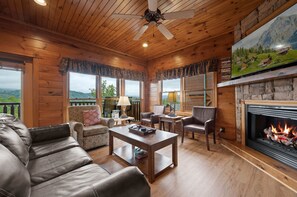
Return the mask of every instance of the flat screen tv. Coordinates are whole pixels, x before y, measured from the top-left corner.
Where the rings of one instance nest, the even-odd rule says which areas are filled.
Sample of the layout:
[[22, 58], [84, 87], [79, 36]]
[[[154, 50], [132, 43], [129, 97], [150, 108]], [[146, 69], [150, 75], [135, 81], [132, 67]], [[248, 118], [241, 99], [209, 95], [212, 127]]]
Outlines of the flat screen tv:
[[253, 73], [274, 69], [277, 67], [284, 66], [297, 65], [297, 4], [296, 4], [290, 8], [267, 23], [249, 35], [232, 46], [232, 79], [252, 74]]

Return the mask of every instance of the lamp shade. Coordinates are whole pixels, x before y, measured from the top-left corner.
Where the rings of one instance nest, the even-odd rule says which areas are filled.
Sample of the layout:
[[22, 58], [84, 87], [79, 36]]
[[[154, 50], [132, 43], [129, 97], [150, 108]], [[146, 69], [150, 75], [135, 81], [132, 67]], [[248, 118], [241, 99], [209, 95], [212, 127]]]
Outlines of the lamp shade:
[[169, 92], [168, 95], [167, 101], [170, 103], [175, 103], [177, 100], [177, 92]]
[[117, 105], [120, 106], [126, 106], [131, 105], [128, 97], [126, 96], [120, 96], [119, 100]]

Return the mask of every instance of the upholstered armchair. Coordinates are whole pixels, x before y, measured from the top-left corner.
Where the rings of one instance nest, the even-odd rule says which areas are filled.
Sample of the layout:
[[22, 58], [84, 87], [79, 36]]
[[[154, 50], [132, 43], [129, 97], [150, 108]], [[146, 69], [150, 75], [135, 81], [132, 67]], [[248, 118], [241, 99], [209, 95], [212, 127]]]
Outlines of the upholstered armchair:
[[99, 124], [88, 126], [84, 125], [84, 121], [83, 112], [89, 110], [98, 110], [101, 114], [100, 107], [97, 105], [93, 106], [72, 106], [68, 107], [68, 115], [71, 131], [72, 136], [75, 138], [83, 149], [87, 150], [108, 144], [108, 129], [114, 126], [114, 120], [110, 118], [104, 118], [100, 117], [100, 121]]
[[192, 132], [192, 136], [194, 139], [194, 133], [197, 132], [204, 133], [206, 137], [206, 140], [207, 150], [209, 150], [209, 145], [208, 134], [212, 132], [213, 132], [213, 138], [214, 144], [216, 143], [215, 134], [215, 126], [216, 108], [212, 107], [202, 107], [194, 106], [192, 110], [192, 115], [193, 116], [189, 117], [182, 118], [182, 144], [184, 140], [184, 135], [185, 131]]
[[142, 125], [147, 124], [148, 124], [152, 127], [154, 128], [154, 124], [160, 123], [159, 122], [159, 116], [164, 114], [165, 106], [161, 105], [158, 105], [154, 106], [153, 112], [142, 112], [140, 115], [141, 123]]

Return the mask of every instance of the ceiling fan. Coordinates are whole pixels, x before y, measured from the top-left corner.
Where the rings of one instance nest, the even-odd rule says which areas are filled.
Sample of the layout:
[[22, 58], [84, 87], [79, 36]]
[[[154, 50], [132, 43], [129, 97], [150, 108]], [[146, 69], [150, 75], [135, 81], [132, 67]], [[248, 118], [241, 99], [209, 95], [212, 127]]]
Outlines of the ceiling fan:
[[140, 15], [120, 14], [112, 14], [113, 19], [114, 18], [131, 19], [145, 19], [148, 23], [144, 24], [140, 29], [136, 35], [134, 36], [133, 40], [139, 40], [140, 38], [145, 32], [148, 29], [149, 25], [155, 25], [158, 29], [168, 40], [173, 38], [174, 36], [173, 35], [165, 26], [160, 20], [184, 19], [188, 18], [191, 18], [195, 15], [194, 10], [179, 11], [175, 12], [163, 13], [158, 9], [158, 1], [156, 0], [148, 0], [148, 8], [144, 13], [144, 15]]

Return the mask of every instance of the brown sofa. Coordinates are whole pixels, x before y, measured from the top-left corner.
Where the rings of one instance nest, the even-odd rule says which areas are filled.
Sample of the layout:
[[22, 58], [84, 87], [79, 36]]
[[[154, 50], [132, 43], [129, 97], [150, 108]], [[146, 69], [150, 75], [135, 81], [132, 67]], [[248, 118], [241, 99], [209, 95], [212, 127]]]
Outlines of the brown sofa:
[[70, 196], [81, 197], [87, 196], [94, 197], [106, 197], [110, 196], [114, 197], [119, 196], [123, 197], [140, 196], [146, 197], [150, 196], [150, 188], [143, 174], [135, 167], [128, 167], [116, 173], [110, 175], [107, 171], [98, 165], [93, 163], [90, 157], [70, 135], [70, 129], [68, 124], [47, 127], [27, 129], [21, 122], [8, 115], [0, 114], [0, 196], [39, 197], [37, 196], [48, 197]]

